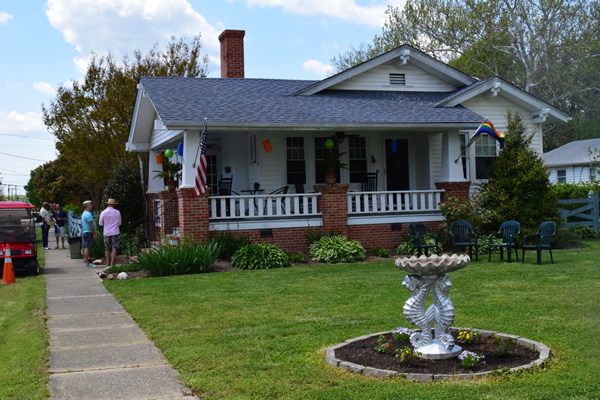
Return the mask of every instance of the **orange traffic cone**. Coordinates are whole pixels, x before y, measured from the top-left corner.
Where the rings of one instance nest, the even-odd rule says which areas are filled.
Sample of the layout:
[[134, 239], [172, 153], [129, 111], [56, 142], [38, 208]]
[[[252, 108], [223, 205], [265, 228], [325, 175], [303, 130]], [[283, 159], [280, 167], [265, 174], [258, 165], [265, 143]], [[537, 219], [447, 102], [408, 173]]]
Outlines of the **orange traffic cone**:
[[8, 244], [6, 244], [5, 249], [5, 254], [3, 274], [3, 278], [2, 283], [3, 285], [12, 284], [16, 283], [14, 274], [10, 248]]

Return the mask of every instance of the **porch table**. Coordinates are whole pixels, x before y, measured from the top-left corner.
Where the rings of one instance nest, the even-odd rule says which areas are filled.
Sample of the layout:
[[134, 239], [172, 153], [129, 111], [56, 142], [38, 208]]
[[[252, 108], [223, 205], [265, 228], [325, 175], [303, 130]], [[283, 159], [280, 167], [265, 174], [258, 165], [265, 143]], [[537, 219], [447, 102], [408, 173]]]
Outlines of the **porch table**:
[[[262, 192], [265, 190], [263, 189], [248, 189], [246, 190], [242, 190], [240, 191], [244, 193], [248, 193], [253, 196], [254, 196], [260, 192]], [[258, 207], [257, 202], [255, 197], [253, 200], [254, 202], [255, 210], [258, 211]]]

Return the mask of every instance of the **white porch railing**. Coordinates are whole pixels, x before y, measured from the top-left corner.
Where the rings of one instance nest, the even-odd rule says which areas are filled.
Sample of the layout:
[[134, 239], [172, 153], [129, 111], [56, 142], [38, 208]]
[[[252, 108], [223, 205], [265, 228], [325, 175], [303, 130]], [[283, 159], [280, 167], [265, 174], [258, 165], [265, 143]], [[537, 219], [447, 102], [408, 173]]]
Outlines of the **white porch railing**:
[[303, 194], [252, 195], [247, 195], [215, 196], [209, 197], [209, 218], [221, 220], [236, 219], [283, 218], [296, 217], [311, 217], [321, 214], [317, 210], [317, 196], [322, 195], [319, 193], [307, 193]]
[[444, 190], [424, 190], [422, 191], [392, 191], [370, 192], [348, 192], [347, 197], [347, 210], [349, 215], [372, 214], [422, 213], [423, 212], [439, 212], [439, 204], [441, 200], [441, 196]]

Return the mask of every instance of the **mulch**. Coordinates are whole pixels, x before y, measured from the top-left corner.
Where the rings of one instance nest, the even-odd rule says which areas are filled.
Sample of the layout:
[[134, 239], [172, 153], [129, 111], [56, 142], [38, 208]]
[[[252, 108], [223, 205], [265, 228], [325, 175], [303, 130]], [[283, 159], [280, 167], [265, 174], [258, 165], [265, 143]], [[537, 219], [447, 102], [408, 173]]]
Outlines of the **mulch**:
[[462, 348], [485, 356], [485, 365], [481, 364], [473, 370], [466, 369], [457, 358], [453, 358], [442, 360], [433, 360], [417, 359], [409, 366], [399, 364], [393, 353], [396, 348], [412, 347], [409, 341], [396, 341], [391, 334], [386, 334], [382, 343], [389, 343], [390, 347], [386, 353], [376, 353], [375, 348], [378, 344], [378, 335], [348, 344], [335, 350], [335, 357], [340, 360], [354, 363], [367, 367], [397, 371], [403, 373], [434, 374], [461, 374], [473, 372], [485, 372], [506, 367], [511, 368], [528, 364], [539, 357], [539, 352], [519, 345], [515, 343], [507, 355], [501, 356], [494, 353], [501, 346], [494, 344], [494, 338], [490, 336], [479, 336], [473, 344], [464, 344], [456, 342], [456, 333], [453, 333], [455, 344]]

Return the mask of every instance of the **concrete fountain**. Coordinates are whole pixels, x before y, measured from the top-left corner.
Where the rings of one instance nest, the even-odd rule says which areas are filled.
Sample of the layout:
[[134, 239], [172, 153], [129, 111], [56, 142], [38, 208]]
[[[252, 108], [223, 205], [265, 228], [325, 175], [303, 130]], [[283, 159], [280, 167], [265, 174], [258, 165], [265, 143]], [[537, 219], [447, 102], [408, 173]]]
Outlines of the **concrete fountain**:
[[[407, 300], [403, 308], [405, 316], [408, 322], [418, 327], [420, 331], [413, 333], [410, 338], [411, 343], [417, 352], [421, 353], [420, 357], [427, 359], [444, 359], [458, 356], [463, 349], [455, 344], [449, 328], [453, 324], [455, 316], [455, 309], [449, 297], [449, 291], [452, 285], [448, 273], [466, 267], [470, 260], [468, 256], [454, 254], [450, 256], [446, 254], [439, 256], [435, 254], [429, 257], [423, 255], [419, 257], [403, 257], [396, 260], [397, 267], [411, 274], [406, 276], [402, 283], [411, 293], [411, 297]], [[429, 307], [425, 308], [430, 291], [432, 296], [432, 303]], [[432, 323], [435, 325], [432, 333]]]

